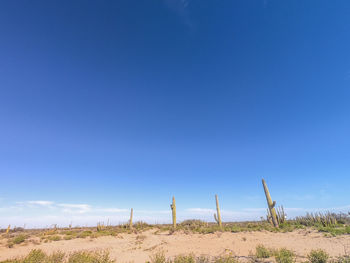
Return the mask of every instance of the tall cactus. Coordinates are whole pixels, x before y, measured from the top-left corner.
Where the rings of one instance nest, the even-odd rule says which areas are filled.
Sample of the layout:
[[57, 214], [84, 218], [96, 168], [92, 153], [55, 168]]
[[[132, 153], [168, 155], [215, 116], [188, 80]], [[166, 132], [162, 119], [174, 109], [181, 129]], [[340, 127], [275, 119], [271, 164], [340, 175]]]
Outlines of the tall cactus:
[[172, 204], [170, 206], [172, 211], [172, 215], [173, 229], [176, 229], [176, 206], [175, 197], [173, 196], [172, 200]]
[[133, 208], [131, 208], [130, 217], [129, 224], [129, 228], [132, 229], [133, 227]]
[[270, 212], [269, 214], [271, 217], [272, 222], [274, 226], [274, 227], [278, 227], [278, 222], [275, 208], [276, 202], [277, 201], [272, 201], [268, 188], [264, 179], [262, 179], [262, 182], [266, 198], [268, 206], [269, 212]]
[[216, 206], [217, 214], [214, 213], [214, 218], [215, 220], [218, 224], [220, 228], [222, 228], [222, 224], [220, 211], [218, 197], [219, 196], [215, 195], [216, 202]]
[[8, 234], [10, 230], [11, 226], [12, 225], [8, 225], [7, 229], [6, 230], [6, 234]]

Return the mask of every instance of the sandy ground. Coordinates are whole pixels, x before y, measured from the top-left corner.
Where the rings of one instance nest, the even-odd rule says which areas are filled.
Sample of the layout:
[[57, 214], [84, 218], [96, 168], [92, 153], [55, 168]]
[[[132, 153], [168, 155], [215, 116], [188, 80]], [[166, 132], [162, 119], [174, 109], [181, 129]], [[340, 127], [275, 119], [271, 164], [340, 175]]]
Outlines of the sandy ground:
[[124, 262], [145, 262], [149, 259], [151, 255], [159, 251], [163, 251], [167, 257], [171, 257], [175, 255], [193, 253], [198, 256], [202, 255], [217, 256], [232, 253], [237, 256], [244, 258], [255, 252], [255, 247], [260, 244], [270, 248], [287, 248], [293, 250], [298, 256], [298, 262], [303, 261], [310, 250], [319, 248], [325, 250], [332, 256], [336, 256], [343, 255], [350, 252], [350, 236], [326, 237], [322, 234], [305, 230], [301, 230], [288, 233], [273, 233], [264, 231], [258, 232], [225, 233], [203, 234], [193, 234], [177, 233], [173, 234], [165, 233], [160, 233], [156, 234], [154, 229], [140, 234], [122, 234], [117, 237], [102, 237], [93, 239], [89, 238], [68, 240], [37, 244], [29, 243], [10, 248], [6, 247], [4, 240], [0, 245], [0, 260], [3, 260], [25, 255], [31, 250], [35, 248], [39, 248], [49, 253], [59, 250], [67, 253], [79, 250], [109, 250], [111, 257], [121, 263]]

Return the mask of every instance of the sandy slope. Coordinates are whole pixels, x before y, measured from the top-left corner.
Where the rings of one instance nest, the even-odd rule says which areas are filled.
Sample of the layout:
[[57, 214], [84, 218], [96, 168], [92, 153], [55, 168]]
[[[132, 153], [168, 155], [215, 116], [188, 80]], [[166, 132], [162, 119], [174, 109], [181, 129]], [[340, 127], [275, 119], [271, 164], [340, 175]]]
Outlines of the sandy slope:
[[333, 256], [343, 255], [350, 252], [350, 236], [329, 237], [325, 237], [321, 234], [304, 230], [295, 231], [290, 233], [272, 233], [263, 231], [259, 232], [230, 233], [200, 234], [191, 234], [177, 233], [170, 235], [166, 233], [155, 234], [153, 229], [146, 232], [138, 234], [122, 234], [117, 237], [102, 237], [95, 239], [77, 239], [44, 243], [36, 245], [32, 243], [22, 245], [18, 245], [13, 248], [7, 248], [4, 241], [0, 246], [0, 260], [21, 256], [27, 254], [31, 249], [38, 248], [42, 249], [48, 253], [59, 250], [69, 252], [80, 250], [93, 250], [108, 249], [112, 257], [119, 262], [144, 262], [148, 260], [151, 255], [158, 251], [164, 251], [167, 257], [182, 254], [193, 253], [197, 255], [206, 255], [215, 256], [230, 253], [244, 257], [255, 251], [255, 248], [259, 243], [272, 248], [280, 248], [285, 247], [296, 252], [299, 257], [298, 261], [302, 261], [304, 256], [312, 249], [321, 248], [327, 251]]

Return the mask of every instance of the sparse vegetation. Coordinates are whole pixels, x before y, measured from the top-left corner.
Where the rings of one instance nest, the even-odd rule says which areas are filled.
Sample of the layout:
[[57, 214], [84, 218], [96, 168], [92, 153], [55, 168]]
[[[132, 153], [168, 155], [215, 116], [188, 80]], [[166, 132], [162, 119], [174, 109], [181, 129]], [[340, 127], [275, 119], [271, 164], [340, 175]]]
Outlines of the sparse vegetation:
[[276, 208], [277, 221], [278, 221], [279, 226], [282, 224], [284, 224], [286, 220], [287, 216], [284, 210], [284, 207], [282, 206], [280, 206]]
[[268, 258], [272, 255], [271, 251], [264, 246], [262, 245], [258, 245], [256, 248], [256, 254], [255, 254], [257, 258]]
[[277, 263], [294, 263], [296, 260], [296, 255], [292, 251], [285, 248], [282, 248], [274, 252], [275, 259]]
[[[279, 225], [278, 229], [265, 220], [261, 221], [245, 222], [222, 222], [222, 228], [216, 223], [210, 223], [194, 219], [186, 220], [178, 224], [175, 231], [182, 231], [187, 234], [191, 233], [210, 234], [220, 231], [225, 232], [248, 232], [265, 230], [271, 232], [290, 232], [299, 229], [312, 229], [323, 233], [327, 236], [350, 235], [350, 215], [342, 213], [337, 214], [333, 213], [318, 213], [316, 214], [311, 214], [291, 220], [282, 221], [278, 219]], [[41, 242], [49, 242], [63, 240], [69, 240], [77, 238], [97, 238], [103, 236], [117, 236], [123, 233], [134, 233], [138, 234], [151, 229], [155, 229], [156, 233], [165, 232], [174, 232], [173, 225], [151, 225], [141, 221], [133, 223], [133, 227], [130, 229], [130, 222], [116, 226], [106, 225], [99, 223], [98, 227], [70, 228], [59, 228], [55, 226], [54, 228], [42, 230], [26, 230], [22, 228], [12, 228], [10, 232], [6, 234], [6, 229], [0, 229], [1, 237], [6, 240], [9, 247], [25, 242], [29, 237], [40, 237]], [[281, 208], [277, 209], [278, 218], [285, 214]]]
[[339, 214], [327, 212], [323, 213], [321, 212], [317, 212], [319, 213], [308, 213], [304, 216], [302, 216], [296, 217], [295, 221], [301, 225], [310, 226], [311, 226], [334, 227], [339, 225], [340, 224], [350, 223], [350, 220], [349, 215], [343, 213], [339, 213]]
[[330, 262], [333, 263], [350, 263], [350, 255], [346, 255], [344, 256], [340, 256], [334, 259], [331, 259]]
[[[116, 261], [111, 259], [107, 251], [80, 251], [69, 254], [66, 254], [62, 252], [56, 252], [50, 255], [48, 255], [39, 249], [34, 249], [25, 257], [10, 260], [2, 261], [0, 263], [115, 263]], [[237, 263], [241, 262], [238, 257], [231, 254], [216, 257], [204, 256], [200, 256], [198, 257], [193, 254], [183, 255], [178, 255], [172, 258], [167, 258], [162, 250], [150, 256], [150, 260], [145, 263]], [[290, 250], [283, 248], [277, 250], [269, 249], [262, 245], [256, 247], [256, 256], [250, 256], [253, 262], [262, 262], [255, 259], [262, 259], [271, 257], [275, 257], [276, 263], [296, 263], [296, 254]], [[312, 250], [307, 257], [309, 263], [350, 263], [350, 255], [341, 256], [336, 258], [330, 259], [329, 255], [324, 250]]]
[[15, 245], [23, 243], [27, 238], [27, 236], [22, 234], [19, 235], [9, 239], [8, 242], [8, 247], [10, 247], [10, 248], [14, 246]]
[[150, 262], [153, 263], [164, 263], [166, 262], [166, 258], [164, 252], [159, 252], [157, 253], [156, 253], [150, 257]]
[[329, 255], [326, 251], [319, 249], [317, 250], [313, 250], [309, 253], [307, 257], [308, 257], [308, 261], [311, 263], [327, 263], [328, 259], [329, 259]]
[[76, 252], [69, 256], [67, 263], [112, 263], [116, 261], [110, 259], [109, 254], [108, 252]]
[[[222, 256], [214, 258], [213, 263], [237, 263], [240, 261], [237, 258], [231, 255], [227, 255], [229, 256]], [[198, 263], [202, 263], [201, 258], [199, 258]]]
[[172, 259], [167, 259], [164, 254], [164, 252], [159, 252], [150, 257], [150, 263], [237, 263], [239, 262], [237, 258], [231, 255], [221, 256], [211, 258], [209, 257], [203, 256], [197, 257], [193, 254], [185, 255], [180, 255], [176, 256]]
[[62, 252], [56, 252], [50, 255], [48, 255], [39, 249], [33, 249], [26, 257], [17, 259], [2, 261], [1, 263], [114, 263], [115, 261], [110, 259], [108, 252], [78, 252], [68, 255], [67, 255]]
[[48, 237], [48, 240], [53, 241], [58, 241], [62, 239], [61, 236], [57, 235], [55, 235]]

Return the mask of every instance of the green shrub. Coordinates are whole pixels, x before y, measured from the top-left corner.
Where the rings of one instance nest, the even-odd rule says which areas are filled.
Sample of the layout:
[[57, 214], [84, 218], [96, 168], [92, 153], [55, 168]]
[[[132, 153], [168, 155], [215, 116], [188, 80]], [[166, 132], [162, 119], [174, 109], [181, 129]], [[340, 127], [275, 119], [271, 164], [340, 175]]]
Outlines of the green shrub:
[[327, 262], [329, 258], [329, 254], [325, 251], [320, 249], [316, 250], [312, 250], [307, 256], [310, 263], [325, 263]]
[[58, 252], [54, 253], [49, 256], [45, 254], [42, 250], [38, 249], [34, 249], [24, 258], [4, 261], [0, 262], [1, 263], [65, 263], [63, 262], [72, 263], [113, 263], [116, 261], [110, 260], [108, 252], [77, 252], [67, 256], [62, 252]]
[[61, 237], [57, 235], [53, 235], [55, 236], [50, 236], [46, 239], [53, 241], [57, 241], [61, 240]]
[[51, 255], [47, 257], [47, 263], [60, 263], [64, 262], [65, 254], [62, 252], [56, 252]]
[[173, 263], [196, 263], [196, 259], [194, 255], [190, 254], [191, 255], [182, 255], [176, 256], [172, 262]]
[[271, 255], [271, 251], [262, 245], [258, 245], [256, 248], [256, 257], [259, 258], [269, 258]]
[[166, 259], [164, 252], [159, 252], [155, 254], [150, 257], [150, 262], [153, 263], [166, 263], [167, 260]]
[[80, 233], [76, 236], [79, 238], [84, 238], [89, 237], [92, 233], [92, 231], [84, 231]]
[[210, 263], [210, 261], [208, 257], [204, 256], [201, 256], [196, 259], [197, 260], [196, 263]]
[[47, 257], [45, 253], [42, 250], [38, 249], [34, 249], [24, 258], [22, 262], [25, 263], [46, 263], [47, 261]]
[[330, 262], [333, 263], [350, 263], [350, 255], [345, 255], [347, 256], [341, 256], [331, 260]]
[[287, 249], [283, 248], [275, 252], [275, 258], [277, 263], [294, 263], [295, 261], [295, 254], [291, 251]]
[[112, 263], [116, 261], [110, 259], [109, 254], [108, 252], [76, 252], [69, 256], [68, 263]]
[[22, 235], [19, 235], [13, 238], [8, 240], [8, 247], [10, 248], [14, 246], [15, 244], [19, 244], [24, 242], [26, 240], [27, 236], [20, 234]]
[[213, 263], [238, 263], [238, 260], [234, 257], [230, 255], [228, 256], [224, 256], [216, 257], [213, 261]]

